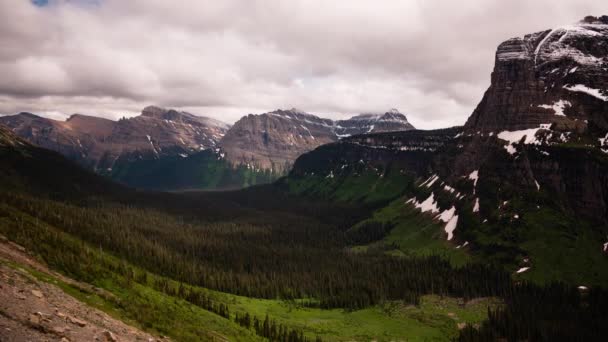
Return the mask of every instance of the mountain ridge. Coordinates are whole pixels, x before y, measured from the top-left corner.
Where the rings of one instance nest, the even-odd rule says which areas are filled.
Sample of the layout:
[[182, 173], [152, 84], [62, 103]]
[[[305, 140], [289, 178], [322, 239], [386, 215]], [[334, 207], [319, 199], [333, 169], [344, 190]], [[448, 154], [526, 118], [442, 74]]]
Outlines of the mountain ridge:
[[117, 163], [145, 159], [155, 159], [165, 156], [187, 155], [202, 149], [214, 148], [227, 129], [228, 125], [213, 119], [195, 116], [189, 113], [149, 106], [144, 109], [141, 115], [128, 119], [124, 118], [117, 121], [81, 114], [74, 114], [64, 121], [45, 118], [29, 113], [20, 113], [15, 115], [0, 117], [0, 123], [5, 125], [18, 135], [42, 147], [57, 151], [84, 166], [100, 172], [109, 172]]
[[235, 123], [220, 143], [220, 147], [226, 154], [226, 159], [234, 165], [243, 164], [262, 169], [269, 169], [278, 173], [284, 173], [288, 171], [297, 157], [319, 146], [348, 136], [376, 132], [409, 130], [414, 128], [407, 120], [405, 116], [394, 109], [383, 114], [359, 114], [348, 119], [338, 120], [325, 119], [293, 108], [289, 110], [277, 110], [262, 114], [245, 116]]

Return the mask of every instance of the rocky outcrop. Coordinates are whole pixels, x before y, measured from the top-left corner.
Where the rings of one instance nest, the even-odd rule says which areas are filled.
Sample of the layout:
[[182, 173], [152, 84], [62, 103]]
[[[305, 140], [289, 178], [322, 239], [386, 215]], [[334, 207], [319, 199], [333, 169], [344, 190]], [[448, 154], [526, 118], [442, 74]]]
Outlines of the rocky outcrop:
[[237, 121], [220, 142], [221, 148], [229, 162], [235, 165], [246, 165], [251, 168], [269, 170], [281, 174], [288, 171], [297, 157], [321, 145], [336, 141], [341, 138], [360, 134], [382, 132], [412, 130], [413, 126], [408, 122], [406, 117], [395, 109], [383, 114], [362, 114], [346, 120], [334, 121], [303, 112], [294, 108], [290, 110], [280, 110], [258, 115], [249, 115]]
[[[26, 253], [24, 248], [12, 242], [0, 234], [0, 313], [0, 340], [6, 341], [168, 341], [168, 339], [151, 335], [131, 326], [104, 312], [78, 300], [62, 290], [56, 283], [67, 284], [70, 288], [79, 290], [89, 296], [94, 294], [110, 302], [116, 301], [112, 294], [104, 290], [74, 280], [49, 269]], [[41, 280], [41, 274], [44, 279], [53, 280], [45, 282]]]
[[126, 162], [144, 159], [155, 159], [165, 156], [187, 155], [203, 149], [214, 148], [228, 129], [228, 125], [209, 118], [199, 117], [188, 113], [151, 106], [145, 108], [140, 116], [114, 121], [97, 117], [74, 114], [64, 122], [40, 117], [30, 113], [22, 113], [11, 116], [0, 117], [0, 123], [8, 127], [21, 137], [37, 145], [56, 151], [89, 168], [104, 172], [110, 170], [118, 162]]
[[500, 44], [496, 53], [494, 70], [491, 77], [491, 85], [484, 95], [482, 100], [465, 125], [468, 131], [495, 132], [503, 130], [520, 130], [553, 123], [563, 130], [583, 131], [587, 129], [604, 131], [608, 129], [608, 16], [597, 17], [588, 17], [578, 23], [527, 35], [522, 38], [512, 38]]

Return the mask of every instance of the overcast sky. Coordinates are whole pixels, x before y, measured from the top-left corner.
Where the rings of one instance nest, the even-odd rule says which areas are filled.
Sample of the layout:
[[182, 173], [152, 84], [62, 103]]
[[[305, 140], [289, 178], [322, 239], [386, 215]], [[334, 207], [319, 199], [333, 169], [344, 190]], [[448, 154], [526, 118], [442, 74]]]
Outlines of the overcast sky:
[[60, 119], [75, 112], [112, 118], [136, 115], [146, 105], [153, 104], [186, 110], [198, 115], [206, 115], [231, 123], [243, 115], [293, 107], [325, 117], [340, 118], [363, 112], [382, 112], [394, 107], [405, 113], [413, 124], [423, 129], [463, 124], [481, 98], [488, 85], [497, 45], [505, 39], [575, 22], [587, 15], [608, 14], [606, 0], [400, 0], [343, 0], [189, 0], [0, 0], [0, 113], [10, 114], [26, 110]]

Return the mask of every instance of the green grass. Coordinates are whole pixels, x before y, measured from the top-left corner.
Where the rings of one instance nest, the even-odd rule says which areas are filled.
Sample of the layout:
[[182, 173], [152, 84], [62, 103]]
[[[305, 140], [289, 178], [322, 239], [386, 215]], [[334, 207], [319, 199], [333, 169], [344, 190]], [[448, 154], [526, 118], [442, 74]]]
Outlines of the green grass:
[[547, 283], [551, 281], [560, 280], [576, 285], [597, 285], [608, 286], [608, 259], [602, 252], [604, 234], [582, 221], [577, 223], [562, 214], [548, 208], [543, 208], [525, 213], [522, 217], [527, 228], [526, 241], [521, 244], [522, 249], [528, 252], [531, 262], [531, 269], [519, 276], [537, 283]]
[[[55, 284], [74, 297], [115, 317], [154, 334], [166, 335], [177, 341], [189, 341], [212, 340], [221, 336], [233, 341], [250, 341], [261, 340], [252, 330], [244, 329], [232, 321], [180, 299], [155, 290], [152, 286], [156, 280], [167, 279], [147, 272], [147, 281], [136, 280], [144, 271], [67, 234], [16, 209], [5, 206], [0, 217], [0, 232], [33, 252], [38, 258], [67, 275], [107, 291], [114, 296], [103, 296], [63, 282], [52, 276], [32, 270], [27, 270], [40, 280]], [[351, 312], [340, 309], [327, 310], [303, 307], [291, 301], [254, 299], [203, 289], [214, 302], [228, 304], [233, 319], [237, 311], [254, 315], [263, 320], [267, 313], [270, 318], [291, 328], [301, 329], [310, 339], [320, 335], [325, 341], [344, 340], [448, 340], [456, 335], [458, 322], [477, 323], [484, 319], [487, 305], [494, 305], [492, 301], [481, 301], [480, 305], [460, 308], [456, 303], [456, 299], [423, 296], [420, 307], [406, 306], [398, 302], [390, 302], [377, 306]], [[136, 276], [130, 280], [116, 271], [119, 267], [132, 269]], [[169, 281], [171, 287], [176, 288], [179, 284], [174, 281]], [[449, 316], [453, 312], [458, 319]]]
[[[471, 261], [471, 257], [464, 250], [455, 248], [455, 244], [447, 241], [442, 223], [433, 220], [430, 216], [421, 214], [419, 210], [408, 204], [404, 198], [400, 198], [395, 200], [385, 207], [376, 211], [371, 218], [360, 223], [361, 224], [367, 221], [373, 221], [385, 223], [391, 223], [396, 225], [384, 239], [367, 246], [356, 246], [352, 249], [356, 251], [364, 251], [371, 247], [397, 247], [388, 251], [389, 253], [399, 256], [422, 256], [439, 255], [450, 261], [455, 266], [459, 266]], [[351, 229], [357, 229], [356, 225]]]
[[229, 296], [228, 300], [234, 309], [253, 313], [260, 317], [268, 315], [292, 327], [298, 327], [311, 336], [321, 336], [324, 340], [337, 341], [367, 341], [371, 340], [392, 341], [396, 340], [423, 341], [433, 340], [440, 341], [447, 341], [456, 336], [458, 329], [457, 323], [477, 324], [486, 319], [488, 306], [494, 307], [500, 303], [495, 299], [477, 299], [474, 304], [459, 305], [458, 300], [453, 298], [441, 298], [437, 296], [423, 296], [419, 306], [405, 305], [401, 302], [387, 302], [382, 305], [355, 311], [348, 311], [340, 309], [326, 310], [310, 308], [303, 308], [296, 303], [277, 300], [264, 300], [235, 296]]
[[411, 187], [413, 180], [410, 176], [402, 174], [398, 171], [394, 170], [389, 170], [382, 176], [373, 170], [365, 169], [358, 172], [332, 177], [317, 175], [313, 175], [300, 178], [294, 178], [284, 179], [288, 186], [289, 192], [298, 195], [306, 195], [344, 202], [375, 203], [388, 202], [403, 194], [407, 189]]

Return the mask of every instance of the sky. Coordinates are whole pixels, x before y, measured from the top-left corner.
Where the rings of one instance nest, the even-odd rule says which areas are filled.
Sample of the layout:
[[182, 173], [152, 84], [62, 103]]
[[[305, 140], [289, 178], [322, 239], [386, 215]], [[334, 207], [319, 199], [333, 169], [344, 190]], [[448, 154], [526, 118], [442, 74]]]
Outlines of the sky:
[[575, 22], [586, 16], [608, 14], [604, 0], [333, 0], [62, 0], [0, 0], [0, 115], [27, 111], [58, 119], [77, 113], [113, 118], [136, 115], [148, 104], [183, 110], [232, 123], [244, 115], [294, 107], [324, 117], [339, 119], [362, 113], [381, 113], [396, 107], [418, 128], [436, 128], [464, 124], [489, 85], [496, 47], [506, 39]]

